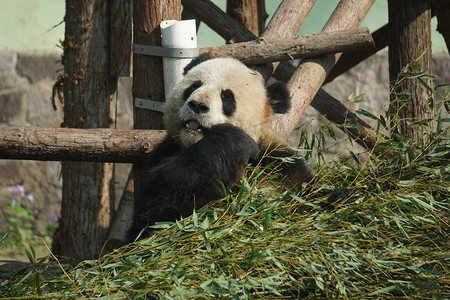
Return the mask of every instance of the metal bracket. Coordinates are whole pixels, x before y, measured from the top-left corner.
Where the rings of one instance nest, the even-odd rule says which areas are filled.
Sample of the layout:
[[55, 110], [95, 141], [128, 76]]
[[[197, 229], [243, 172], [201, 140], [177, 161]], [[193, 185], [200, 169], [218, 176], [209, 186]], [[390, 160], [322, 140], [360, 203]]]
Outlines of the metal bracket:
[[169, 48], [157, 46], [153, 46], [137, 44], [133, 44], [132, 49], [133, 53], [145, 55], [156, 56], [168, 57], [181, 58], [193, 58], [199, 55], [199, 48]]
[[136, 97], [134, 101], [134, 106], [139, 108], [162, 112], [164, 111], [164, 104], [166, 103], [147, 99], [139, 98]]

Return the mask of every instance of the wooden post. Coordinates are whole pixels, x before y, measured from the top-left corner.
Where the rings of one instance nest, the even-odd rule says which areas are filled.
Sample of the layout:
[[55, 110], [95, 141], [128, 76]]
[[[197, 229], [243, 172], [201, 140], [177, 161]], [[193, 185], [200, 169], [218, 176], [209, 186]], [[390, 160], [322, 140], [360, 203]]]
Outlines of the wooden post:
[[346, 72], [358, 64], [387, 46], [388, 45], [390, 26], [387, 24], [372, 33], [372, 39], [373, 37], [375, 47], [361, 50], [354, 52], [348, 52], [344, 53], [326, 78], [325, 83], [330, 82], [340, 75]]
[[[194, 14], [199, 19], [212, 28], [226, 40], [234, 36], [236, 40], [243, 41], [253, 40], [257, 38], [247, 29], [238, 23], [233, 19], [224, 13], [216, 6], [211, 2], [207, 0], [182, 0], [184, 6]], [[333, 115], [340, 111], [346, 112], [345, 115], [352, 115], [350, 111], [336, 99], [331, 103], [327, 103], [332, 97], [328, 95], [317, 101], [315, 97], [310, 104], [324, 114], [326, 113], [335, 120], [342, 120], [344, 116]], [[286, 82], [290, 79], [295, 70], [293, 66], [289, 64], [281, 64], [273, 75], [279, 80]], [[292, 10], [287, 9], [293, 0], [284, 0], [281, 4], [273, 18], [280, 10], [280, 15], [287, 13], [292, 13]], [[306, 16], [305, 11], [315, 3], [315, 0], [301, 1], [300, 6], [296, 7], [298, 11]], [[338, 104], [341, 110], [327, 111], [321, 111], [321, 108]], [[360, 124], [364, 123], [355, 115], [355, 120], [351, 121]], [[360, 135], [357, 139], [364, 140], [370, 137]], [[266, 32], [271, 27], [272, 20], [267, 27]], [[280, 67], [284, 65], [287, 66], [284, 70]], [[366, 143], [367, 145], [374, 143]]]
[[[292, 106], [289, 112], [285, 115], [277, 115], [274, 119], [274, 123], [277, 133], [282, 137], [287, 138], [297, 125], [300, 119], [318, 91], [336, 62], [340, 57], [342, 53], [338, 53], [333, 55], [328, 55], [323, 57], [306, 59], [301, 62], [297, 70], [293, 75], [287, 84], [292, 96]], [[357, 27], [362, 21], [375, 0], [341, 0], [337, 7], [323, 28], [322, 32]]]
[[[422, 58], [417, 63], [421, 68], [411, 68], [411, 72], [423, 72], [427, 74], [431, 74], [431, 11], [430, 0], [388, 0], [389, 18], [389, 23], [391, 27], [389, 45], [389, 68], [391, 85], [395, 82], [405, 66], [417, 58], [425, 51], [426, 51]], [[391, 95], [391, 107], [394, 111], [398, 111], [401, 120], [399, 125], [392, 122], [392, 130], [415, 139], [420, 139], [424, 133], [423, 127], [414, 127], [413, 122], [427, 119], [432, 117], [432, 112], [427, 102], [428, 98], [428, 90], [416, 79], [404, 80], [396, 86], [394, 91]], [[430, 86], [432, 83], [430, 79], [422, 79]], [[407, 96], [402, 92], [406, 90], [411, 94]], [[401, 76], [409, 76], [405, 74]]]
[[[161, 46], [161, 36], [160, 23], [164, 20], [181, 20], [181, 0], [134, 0], [133, 5], [133, 30], [134, 44], [139, 44], [155, 46]], [[142, 98], [160, 102], [164, 102], [164, 88], [162, 58], [155, 56], [150, 56], [135, 54], [133, 56], [133, 99]], [[162, 112], [153, 111], [134, 107], [134, 129], [163, 129]], [[136, 196], [140, 181], [140, 177], [144, 167], [142, 163], [134, 164], [132, 170], [134, 178], [134, 193]], [[123, 228], [123, 232], [116, 235], [117, 236], [123, 237], [123, 233], [128, 230]], [[131, 216], [128, 216], [130, 223], [124, 225], [131, 226]], [[130, 189], [126, 189], [128, 194], [132, 192]], [[123, 216], [119, 217], [123, 219], [127, 218]]]
[[265, 10], [265, 0], [227, 0], [227, 8], [226, 10], [227, 14], [250, 30], [255, 36], [259, 36], [263, 31], [265, 27], [265, 21], [268, 16]]
[[[82, 2], [77, 0], [67, 0], [66, 4], [64, 52], [63, 58], [64, 72], [64, 127], [77, 128], [115, 128], [115, 120], [117, 77], [110, 76], [110, 1], [87, 0]], [[55, 234], [52, 247], [55, 254], [73, 258], [78, 260], [91, 258], [99, 254], [105, 241], [113, 208], [114, 192], [113, 163], [63, 162], [62, 167], [62, 174], [63, 182], [61, 216], [59, 227]]]
[[128, 0], [116, 0], [111, 2], [110, 17], [112, 21], [110, 25], [111, 27], [111, 75], [117, 77], [122, 76], [127, 77], [131, 76], [131, 54], [132, 32], [132, 2]]

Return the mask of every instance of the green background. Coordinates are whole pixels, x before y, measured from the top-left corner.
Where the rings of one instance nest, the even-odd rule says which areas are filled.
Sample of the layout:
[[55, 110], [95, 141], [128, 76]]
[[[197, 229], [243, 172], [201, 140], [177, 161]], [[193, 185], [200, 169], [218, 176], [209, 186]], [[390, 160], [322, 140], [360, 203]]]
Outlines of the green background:
[[[65, 0], [0, 0], [0, 50], [22, 51], [31, 50], [40, 50], [57, 51], [59, 48], [60, 42], [64, 37], [64, 26]], [[337, 0], [318, 0], [302, 27], [299, 33], [315, 33], [320, 31], [324, 25], [339, 1]], [[387, 23], [387, 0], [377, 0], [371, 9], [362, 26], [367, 26], [372, 32]], [[219, 45], [224, 43], [223, 39], [216, 34], [210, 29], [206, 25], [202, 24], [199, 31], [199, 47]], [[447, 52], [445, 43], [442, 37], [436, 30], [436, 18], [432, 19], [432, 33], [433, 51], [442, 52]], [[271, 16], [282, 0], [266, 0], [267, 11]], [[220, 7], [224, 9], [226, 0], [216, 0], [215, 3]]]

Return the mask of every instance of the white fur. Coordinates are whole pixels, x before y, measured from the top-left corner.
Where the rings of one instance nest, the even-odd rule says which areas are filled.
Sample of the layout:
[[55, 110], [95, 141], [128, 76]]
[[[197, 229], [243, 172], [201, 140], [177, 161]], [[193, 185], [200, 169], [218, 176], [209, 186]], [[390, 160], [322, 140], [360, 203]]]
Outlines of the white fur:
[[[184, 125], [186, 121], [197, 120], [203, 128], [209, 128], [214, 125], [225, 123], [229, 123], [241, 128], [258, 143], [262, 134], [262, 126], [269, 126], [271, 113], [267, 111], [269, 106], [263, 79], [259, 73], [248, 68], [237, 60], [230, 58], [218, 58], [205, 61], [191, 69], [181, 81], [173, 90], [167, 101], [165, 111], [165, 121], [168, 133], [184, 146], [188, 147], [202, 138], [201, 134], [185, 130]], [[227, 117], [222, 110], [221, 92], [229, 88], [234, 94], [236, 102], [236, 110], [231, 117]], [[206, 104], [210, 110], [204, 114], [195, 114], [186, 104], [192, 100]], [[202, 81], [202, 86], [193, 92], [185, 103], [183, 99], [183, 91], [197, 80]]]

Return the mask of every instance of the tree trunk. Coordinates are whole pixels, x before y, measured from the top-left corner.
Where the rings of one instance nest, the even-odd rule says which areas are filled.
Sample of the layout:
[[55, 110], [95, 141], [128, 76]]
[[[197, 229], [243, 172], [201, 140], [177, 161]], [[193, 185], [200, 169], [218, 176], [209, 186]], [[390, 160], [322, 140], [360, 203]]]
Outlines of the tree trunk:
[[[181, 0], [134, 0], [133, 5], [133, 32], [134, 44], [139, 44], [155, 46], [161, 46], [161, 36], [160, 23], [164, 20], [181, 20]], [[133, 54], [133, 98], [141, 98], [155, 101], [164, 102], [165, 98], [164, 87], [162, 57]], [[153, 111], [140, 108], [134, 107], [134, 129], [163, 129], [164, 126], [161, 112]], [[143, 165], [139, 163], [133, 165], [132, 171], [134, 178], [134, 193], [137, 194], [141, 174], [143, 170]], [[127, 193], [131, 193], [130, 188]], [[125, 218], [123, 215], [119, 218]]]
[[[67, 0], [66, 4], [64, 52], [63, 58], [64, 72], [64, 122], [63, 127], [78, 128], [115, 128], [117, 77], [110, 77], [110, 26], [109, 13], [110, 1], [86, 0], [87, 1]], [[73, 258], [78, 260], [90, 258], [99, 254], [105, 241], [113, 206], [114, 192], [113, 163], [80, 163], [66, 162], [61, 164], [63, 182], [61, 216], [59, 227], [55, 234], [52, 247], [55, 254]]]
[[[426, 52], [423, 56], [416, 64], [419, 68], [410, 66], [408, 70], [415, 73], [420, 72], [431, 74], [431, 17], [430, 0], [388, 0], [389, 18], [389, 23], [391, 27], [389, 43], [389, 64], [390, 80], [392, 84], [408, 75], [407, 73], [400, 74], [405, 67], [418, 57], [426, 50]], [[427, 103], [428, 97], [428, 90], [419, 80], [415, 79], [403, 80], [395, 85], [395, 89], [391, 95], [391, 107], [396, 114], [398, 110], [400, 122], [391, 120], [393, 133], [401, 132], [401, 134], [416, 139], [421, 138], [424, 133], [423, 127], [415, 127], [413, 122], [424, 120], [432, 117], [432, 111]], [[423, 79], [430, 87], [432, 83], [430, 79]], [[402, 91], [406, 91], [410, 94], [408, 96]]]
[[227, 14], [229, 15], [242, 24], [254, 34], [259, 37], [264, 30], [266, 19], [268, 16], [265, 10], [265, 0], [227, 0]]

